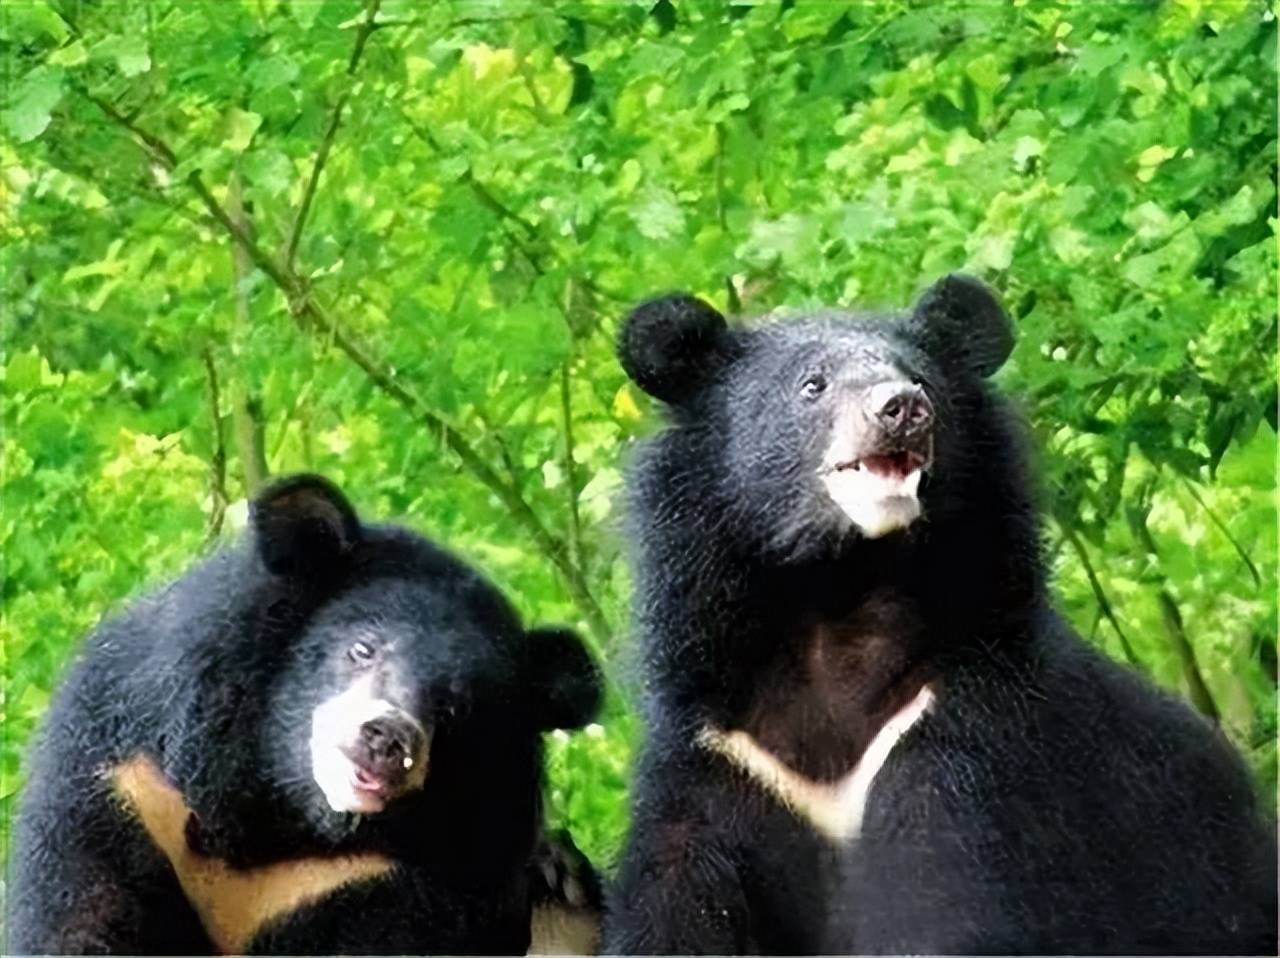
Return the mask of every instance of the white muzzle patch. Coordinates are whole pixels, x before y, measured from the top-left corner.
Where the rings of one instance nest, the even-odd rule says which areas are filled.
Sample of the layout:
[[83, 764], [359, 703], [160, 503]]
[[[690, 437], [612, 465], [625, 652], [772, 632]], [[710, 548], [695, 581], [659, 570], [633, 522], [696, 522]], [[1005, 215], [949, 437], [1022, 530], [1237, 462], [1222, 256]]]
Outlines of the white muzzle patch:
[[[371, 720], [402, 712], [396, 706], [374, 694], [374, 676], [368, 676], [359, 680], [343, 692], [321, 703], [312, 713], [310, 748], [312, 776], [331, 809], [338, 812], [377, 813], [385, 806], [387, 798], [360, 787], [356, 764], [348, 755], [348, 751], [359, 738], [361, 727]], [[406, 758], [408, 778], [404, 790], [421, 786], [425, 780], [428, 762], [425, 758], [419, 761]]]
[[908, 526], [922, 515], [918, 492], [922, 472], [918, 468], [903, 476], [883, 474], [864, 468], [825, 469], [819, 476], [828, 495], [867, 538], [877, 538]]

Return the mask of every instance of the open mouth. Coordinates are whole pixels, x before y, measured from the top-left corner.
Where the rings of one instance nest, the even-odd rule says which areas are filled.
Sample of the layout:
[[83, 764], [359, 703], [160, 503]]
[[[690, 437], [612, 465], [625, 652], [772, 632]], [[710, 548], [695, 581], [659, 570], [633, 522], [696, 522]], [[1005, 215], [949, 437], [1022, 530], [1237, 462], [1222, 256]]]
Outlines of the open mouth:
[[390, 787], [386, 779], [353, 761], [350, 783], [353, 790], [360, 793], [364, 793], [372, 797], [383, 798], [388, 794]]
[[922, 505], [918, 495], [923, 478], [932, 463], [932, 443], [927, 439], [911, 448], [883, 448], [834, 462], [820, 473], [825, 492], [863, 534], [867, 538], [875, 538], [909, 526], [921, 515]]
[[369, 813], [380, 812], [395, 795], [395, 787], [388, 778], [378, 773], [352, 755], [343, 746], [333, 750], [330, 760], [325, 763], [325, 774], [316, 780], [330, 783], [327, 788], [322, 784], [330, 801], [330, 806], [338, 811]]
[[840, 463], [835, 466], [836, 471], [852, 470], [857, 471], [866, 470], [880, 477], [902, 480], [918, 470], [925, 468], [928, 464], [928, 459], [924, 454], [909, 450], [901, 450], [895, 452], [863, 456], [861, 458]]

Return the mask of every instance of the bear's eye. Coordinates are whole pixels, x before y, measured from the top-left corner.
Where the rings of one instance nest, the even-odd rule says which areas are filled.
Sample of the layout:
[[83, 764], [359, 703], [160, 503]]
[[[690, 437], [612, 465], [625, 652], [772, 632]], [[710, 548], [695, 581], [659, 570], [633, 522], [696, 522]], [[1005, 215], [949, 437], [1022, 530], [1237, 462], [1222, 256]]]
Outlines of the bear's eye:
[[802, 397], [810, 400], [815, 399], [823, 393], [827, 387], [827, 381], [825, 377], [820, 374], [816, 374], [809, 377], [803, 382], [800, 392]]
[[348, 657], [353, 661], [359, 663], [365, 663], [371, 661], [375, 655], [375, 650], [373, 646], [363, 641], [357, 641], [348, 648]]

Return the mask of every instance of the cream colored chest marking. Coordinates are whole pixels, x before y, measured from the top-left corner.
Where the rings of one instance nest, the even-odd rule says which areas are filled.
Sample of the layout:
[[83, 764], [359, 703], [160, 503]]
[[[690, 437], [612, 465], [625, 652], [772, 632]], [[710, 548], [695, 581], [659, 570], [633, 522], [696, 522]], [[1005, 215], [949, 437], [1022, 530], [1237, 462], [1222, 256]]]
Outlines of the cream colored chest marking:
[[271, 922], [350, 884], [375, 879], [390, 872], [394, 865], [387, 857], [373, 853], [322, 858], [305, 858], [245, 869], [234, 869], [222, 860], [193, 852], [186, 843], [185, 824], [190, 811], [181, 796], [152, 761], [139, 755], [110, 771], [116, 794], [135, 815], [169, 861], [188, 900], [196, 910], [212, 942], [224, 954], [242, 954], [259, 931]]
[[882, 726], [870, 743], [857, 764], [844, 778], [832, 783], [817, 782], [793, 771], [743, 730], [726, 731], [710, 726], [703, 729], [697, 738], [700, 745], [723, 756], [753, 779], [796, 816], [809, 822], [820, 834], [837, 843], [844, 843], [858, 838], [870, 788], [887, 758], [902, 736], [921, 718], [934, 702], [933, 691], [926, 685]]

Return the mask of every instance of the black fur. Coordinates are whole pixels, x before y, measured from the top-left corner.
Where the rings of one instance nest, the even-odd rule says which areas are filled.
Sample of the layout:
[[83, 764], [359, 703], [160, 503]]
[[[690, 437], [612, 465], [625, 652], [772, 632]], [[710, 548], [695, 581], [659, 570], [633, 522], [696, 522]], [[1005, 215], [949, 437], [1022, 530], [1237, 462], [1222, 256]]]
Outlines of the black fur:
[[[879, 318], [833, 313], [692, 337], [660, 326], [697, 315], [697, 329], [711, 327], [702, 310], [641, 307], [623, 329], [622, 362], [639, 384], [667, 402], [671, 426], [642, 446], [629, 471], [629, 533], [636, 576], [635, 617], [646, 680], [648, 736], [635, 776], [631, 830], [606, 918], [606, 953], [810, 953], [1203, 952], [1276, 954], [1275, 830], [1255, 801], [1246, 768], [1220, 733], [1186, 707], [1088, 648], [1050, 609], [1022, 433], [1016, 417], [986, 381], [1012, 349], [1012, 329], [991, 294], [970, 278], [949, 277], [927, 293], [912, 313]], [[841, 410], [886, 376], [920, 382], [935, 411], [933, 463], [921, 488], [922, 516], [905, 529], [867, 540], [827, 496], [815, 476]], [[818, 835], [694, 737], [706, 725], [746, 730], [791, 768], [817, 781], [834, 781], [850, 770], [879, 726], [926, 682], [937, 692], [937, 704], [893, 751], [872, 790], [860, 840], [842, 847]], [[675, 370], [711, 370], [679, 389], [645, 344], [652, 337]]]
[[[30, 761], [11, 859], [9, 949], [17, 953], [201, 953], [211, 948], [164, 860], [117, 803], [103, 774], [131, 755], [151, 755], [183, 794], [199, 824], [189, 834], [200, 850], [241, 866], [342, 852], [380, 852], [401, 863], [391, 876], [351, 887], [266, 929], [254, 949], [295, 953], [518, 953], [529, 945], [529, 860], [540, 829], [541, 731], [589, 722], [600, 695], [597, 670], [577, 638], [564, 630], [523, 630], [508, 602], [479, 573], [403, 527], [363, 525], [337, 489], [315, 476], [279, 482], [253, 504], [250, 542], [220, 553], [94, 631], [56, 697]], [[434, 729], [426, 785], [394, 800], [379, 814], [333, 812], [312, 779], [308, 746], [312, 709], [350, 681], [352, 641], [388, 639], [386, 655], [397, 666], [407, 707]]]

